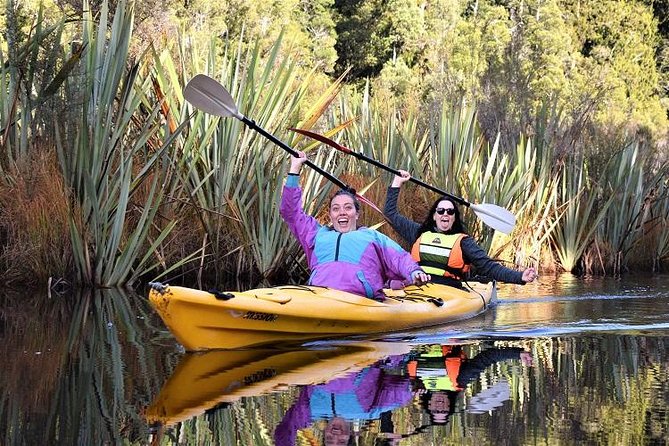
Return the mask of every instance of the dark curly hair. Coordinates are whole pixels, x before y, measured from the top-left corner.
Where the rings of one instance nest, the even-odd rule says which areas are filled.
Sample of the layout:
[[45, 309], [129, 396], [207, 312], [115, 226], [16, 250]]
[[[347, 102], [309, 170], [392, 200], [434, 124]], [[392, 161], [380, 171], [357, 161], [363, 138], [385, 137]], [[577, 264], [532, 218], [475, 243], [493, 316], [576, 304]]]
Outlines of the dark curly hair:
[[444, 418], [437, 420], [435, 416], [429, 408], [429, 403], [432, 396], [435, 392], [433, 391], [427, 391], [420, 395], [420, 405], [423, 410], [429, 415], [430, 420], [430, 424], [435, 425], [442, 425], [447, 424], [450, 419], [451, 415], [455, 412], [456, 408], [456, 403], [458, 392], [452, 391], [437, 391], [446, 393], [449, 401], [449, 411]]
[[419, 230], [419, 234], [430, 231], [436, 231], [434, 219], [433, 218], [439, 203], [442, 201], [446, 201], [450, 202], [455, 210], [454, 218], [454, 222], [450, 230], [445, 233], [450, 234], [467, 233], [466, 229], [462, 222], [459, 208], [454, 200], [447, 196], [442, 196], [434, 202], [429, 211]]

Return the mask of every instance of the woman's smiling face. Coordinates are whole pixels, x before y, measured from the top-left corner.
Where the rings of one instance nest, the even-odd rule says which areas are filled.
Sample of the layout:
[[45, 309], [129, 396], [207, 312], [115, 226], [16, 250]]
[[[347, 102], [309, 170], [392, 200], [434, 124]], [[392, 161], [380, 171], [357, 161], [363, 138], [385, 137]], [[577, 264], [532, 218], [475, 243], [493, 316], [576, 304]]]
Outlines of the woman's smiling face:
[[441, 200], [438, 204], [435, 212], [433, 216], [434, 221], [438, 232], [448, 232], [452, 227], [454, 223], [456, 218], [455, 211], [453, 203], [448, 200]]
[[355, 206], [354, 199], [348, 195], [342, 194], [334, 197], [330, 203], [329, 216], [334, 229], [339, 232], [344, 233], [352, 231], [357, 229], [357, 222], [359, 214]]

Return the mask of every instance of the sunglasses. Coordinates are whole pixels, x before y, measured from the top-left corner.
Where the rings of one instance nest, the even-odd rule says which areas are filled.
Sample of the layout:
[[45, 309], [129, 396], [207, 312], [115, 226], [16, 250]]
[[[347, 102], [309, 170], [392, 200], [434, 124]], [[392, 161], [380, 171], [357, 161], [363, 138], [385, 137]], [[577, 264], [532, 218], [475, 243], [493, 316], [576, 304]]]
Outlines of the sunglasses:
[[455, 214], [455, 209], [453, 208], [437, 208], [435, 212], [439, 215], [443, 215], [445, 212], [447, 215], [451, 215], [451, 216]]

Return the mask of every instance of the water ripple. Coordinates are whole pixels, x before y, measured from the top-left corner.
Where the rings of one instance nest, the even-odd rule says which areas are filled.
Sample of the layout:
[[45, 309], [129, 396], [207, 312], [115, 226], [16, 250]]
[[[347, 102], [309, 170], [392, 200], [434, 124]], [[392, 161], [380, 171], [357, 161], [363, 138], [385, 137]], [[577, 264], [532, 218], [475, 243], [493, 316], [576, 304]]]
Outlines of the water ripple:
[[502, 305], [522, 303], [539, 303], [550, 302], [573, 301], [604, 300], [623, 300], [632, 299], [636, 300], [651, 299], [662, 299], [668, 296], [664, 293], [658, 293], [656, 294], [647, 294], [643, 295], [629, 294], [607, 295], [596, 294], [590, 295], [575, 295], [553, 296], [547, 296], [525, 297], [518, 298], [508, 297], [500, 297], [496, 305]]

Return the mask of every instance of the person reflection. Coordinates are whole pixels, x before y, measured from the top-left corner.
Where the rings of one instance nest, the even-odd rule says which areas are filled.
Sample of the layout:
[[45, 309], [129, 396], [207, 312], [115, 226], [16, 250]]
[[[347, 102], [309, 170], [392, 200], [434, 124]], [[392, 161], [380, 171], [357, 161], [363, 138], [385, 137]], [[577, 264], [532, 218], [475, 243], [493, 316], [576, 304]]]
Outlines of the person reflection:
[[[519, 359], [527, 366], [532, 366], [532, 355], [521, 348], [491, 348], [481, 352], [470, 360], [460, 345], [423, 345], [407, 357], [406, 366], [407, 375], [411, 382], [415, 400], [421, 409], [429, 417], [429, 422], [408, 433], [398, 433], [395, 427], [390, 413], [382, 413], [380, 434], [377, 442], [379, 446], [395, 446], [401, 444], [402, 439], [424, 432], [426, 428], [432, 425], [447, 425], [452, 414], [456, 412], [457, 398], [463, 390], [487, 368], [498, 362]], [[491, 410], [501, 405], [503, 401], [509, 398], [508, 383], [503, 381], [499, 383], [506, 385], [506, 393], [499, 392], [486, 398], [480, 398], [475, 412]]]
[[408, 405], [412, 401], [411, 382], [402, 372], [405, 355], [395, 355], [376, 363], [354, 374], [347, 375], [322, 384], [302, 387], [296, 401], [286, 414], [275, 430], [274, 437], [277, 446], [295, 445], [297, 431], [311, 425], [315, 420], [327, 419], [323, 434], [324, 445], [345, 445], [354, 440], [353, 421], [378, 419], [383, 412]]
[[441, 425], [448, 423], [450, 416], [454, 413], [457, 397], [464, 388], [487, 368], [500, 361], [519, 359], [527, 366], [532, 366], [532, 355], [521, 348], [493, 348], [485, 350], [476, 355], [473, 359], [469, 359], [460, 345], [429, 345], [423, 347], [407, 364], [408, 374], [412, 381], [415, 393], [419, 399], [420, 406], [429, 416], [430, 424]]
[[[527, 365], [531, 365], [532, 356], [521, 348], [493, 348], [482, 351], [472, 359], [468, 358], [461, 346], [443, 345], [425, 345], [407, 355], [391, 356], [356, 373], [333, 379], [327, 383], [302, 387], [296, 401], [288, 410], [274, 431], [274, 439], [277, 446], [291, 446], [295, 444], [297, 432], [312, 425], [319, 427], [316, 436], [322, 437], [323, 445], [347, 445], [355, 443], [356, 431], [353, 427], [360, 421], [380, 420], [379, 440], [386, 444], [395, 444], [402, 439], [422, 431], [426, 426], [422, 426], [409, 434], [397, 434], [391, 416], [394, 409], [410, 405], [412, 401], [418, 401], [420, 406], [427, 414], [431, 425], [446, 424], [454, 412], [457, 398], [461, 391], [486, 368], [500, 361], [520, 359]], [[313, 437], [310, 442], [317, 445]]]
[[324, 444], [327, 446], [348, 446], [353, 438], [352, 434], [353, 432], [352, 422], [340, 417], [334, 417], [328, 421], [324, 430]]

